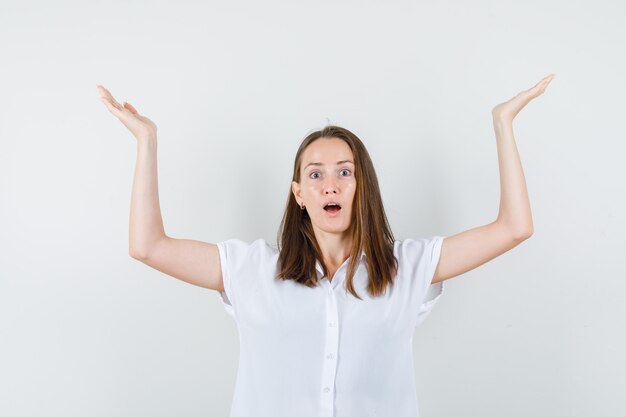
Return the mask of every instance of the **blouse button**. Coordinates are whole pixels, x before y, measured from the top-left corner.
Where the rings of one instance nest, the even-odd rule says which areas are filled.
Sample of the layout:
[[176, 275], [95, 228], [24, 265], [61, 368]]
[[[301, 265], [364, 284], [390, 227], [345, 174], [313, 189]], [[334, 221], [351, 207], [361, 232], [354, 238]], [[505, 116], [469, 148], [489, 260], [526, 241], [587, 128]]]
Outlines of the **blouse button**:
[[330, 327], [334, 327], [335, 323], [333, 322], [329, 322], [328, 325]]
[[324, 390], [325, 393], [327, 393], [331, 390], [327, 387], [325, 387]]
[[328, 360], [329, 359], [331, 359], [335, 356], [331, 353], [327, 355]]

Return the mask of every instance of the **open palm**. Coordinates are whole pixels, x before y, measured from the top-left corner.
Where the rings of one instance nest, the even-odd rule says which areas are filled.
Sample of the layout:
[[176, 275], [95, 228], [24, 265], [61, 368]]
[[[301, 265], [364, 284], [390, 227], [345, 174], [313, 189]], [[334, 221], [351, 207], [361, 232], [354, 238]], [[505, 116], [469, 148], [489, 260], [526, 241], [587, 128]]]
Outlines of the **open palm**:
[[544, 78], [531, 88], [521, 92], [511, 99], [495, 106], [492, 110], [492, 115], [494, 119], [505, 121], [512, 121], [515, 117], [527, 103], [544, 92], [550, 82], [554, 78], [554, 74], [550, 74]]
[[148, 118], [139, 114], [138, 112], [130, 103], [126, 102], [122, 105], [114, 99], [111, 93], [104, 87], [100, 85], [97, 85], [101, 100], [112, 114], [116, 116], [131, 132], [137, 139], [153, 136], [156, 137], [157, 126]]

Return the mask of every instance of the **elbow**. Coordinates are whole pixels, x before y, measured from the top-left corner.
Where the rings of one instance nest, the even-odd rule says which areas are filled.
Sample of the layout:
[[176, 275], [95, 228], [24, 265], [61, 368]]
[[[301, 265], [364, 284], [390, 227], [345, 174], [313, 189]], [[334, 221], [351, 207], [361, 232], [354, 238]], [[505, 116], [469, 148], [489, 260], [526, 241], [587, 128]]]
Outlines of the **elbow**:
[[534, 228], [531, 222], [508, 222], [501, 219], [497, 219], [496, 222], [500, 225], [501, 229], [501, 233], [505, 234], [514, 241], [519, 242], [527, 239], [532, 236], [534, 232]]
[[514, 240], [517, 241], [523, 241], [529, 238], [533, 235], [534, 231], [532, 227], [529, 228], [519, 229], [514, 230], [513, 235]]
[[129, 256], [132, 258], [140, 261], [146, 259], [147, 256], [145, 251], [141, 251], [133, 248], [129, 248]]
[[147, 243], [143, 240], [129, 243], [129, 255], [133, 258], [142, 261], [146, 261], [154, 252], [155, 246], [161, 239]]

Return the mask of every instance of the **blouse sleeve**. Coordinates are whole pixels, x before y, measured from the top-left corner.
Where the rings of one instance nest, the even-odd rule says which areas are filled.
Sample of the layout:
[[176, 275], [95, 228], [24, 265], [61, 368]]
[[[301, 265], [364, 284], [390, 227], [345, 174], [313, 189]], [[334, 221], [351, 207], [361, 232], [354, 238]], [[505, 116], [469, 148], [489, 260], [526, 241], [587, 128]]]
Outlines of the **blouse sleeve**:
[[431, 283], [437, 266], [439, 262], [444, 236], [435, 236], [427, 239], [423, 239], [423, 253], [421, 261], [424, 265], [423, 269], [423, 275], [420, 281], [421, 293], [422, 295], [419, 309], [415, 324], [416, 327], [423, 322], [430, 313], [436, 303], [440, 298], [444, 290], [444, 280], [433, 284]]
[[415, 327], [424, 321], [440, 297], [443, 292], [443, 281], [433, 284], [431, 284], [434, 273], [439, 261], [444, 236], [433, 236], [428, 238], [412, 239], [404, 239], [399, 246], [399, 258], [403, 276], [406, 276], [405, 285], [407, 285], [405, 296], [409, 298], [408, 302], [411, 307], [411, 313], [415, 320]]
[[221, 302], [228, 314], [234, 318], [234, 312], [231, 298], [234, 298], [230, 286], [231, 282], [230, 273], [230, 269], [228, 266], [228, 262], [230, 259], [229, 247], [234, 244], [233, 239], [217, 243], [218, 249], [223, 282], [224, 290], [219, 292]]
[[236, 293], [235, 286], [233, 282], [234, 278], [237, 274], [237, 270], [245, 260], [250, 249], [250, 244], [239, 239], [230, 239], [217, 243], [219, 253], [224, 290], [219, 292], [221, 302], [227, 312], [231, 317], [235, 318]]
[[263, 250], [267, 245], [266, 241], [260, 238], [250, 243], [239, 239], [230, 239], [223, 241], [217, 243], [219, 253], [224, 289], [224, 291], [219, 292], [221, 302], [227, 313], [236, 320], [237, 306], [238, 300], [241, 296], [240, 292], [250, 287], [250, 279], [255, 277], [259, 272]]

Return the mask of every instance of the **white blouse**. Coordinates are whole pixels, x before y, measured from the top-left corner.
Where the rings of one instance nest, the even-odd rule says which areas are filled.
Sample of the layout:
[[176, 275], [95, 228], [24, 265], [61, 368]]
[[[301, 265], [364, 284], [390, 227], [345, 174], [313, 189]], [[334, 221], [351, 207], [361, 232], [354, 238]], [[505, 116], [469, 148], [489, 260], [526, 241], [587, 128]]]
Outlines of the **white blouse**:
[[[362, 300], [357, 299], [344, 287], [349, 257], [337, 270], [331, 282], [325, 278], [313, 289], [292, 281], [273, 279], [277, 272], [278, 250], [261, 238], [248, 243], [238, 239], [230, 239], [218, 243], [225, 291], [218, 293], [227, 313], [233, 317], [238, 327], [240, 347], [239, 364], [230, 417], [418, 417], [418, 406], [414, 376], [413, 353], [413, 335], [415, 327], [425, 319], [444, 290], [443, 281], [431, 284], [440, 255], [443, 235], [425, 239], [407, 239], [394, 242], [394, 252], [399, 265], [395, 283], [384, 295], [373, 298], [368, 294], [366, 261], [364, 251], [352, 282]], [[319, 278], [324, 274], [318, 261], [316, 267]]]

